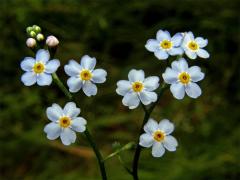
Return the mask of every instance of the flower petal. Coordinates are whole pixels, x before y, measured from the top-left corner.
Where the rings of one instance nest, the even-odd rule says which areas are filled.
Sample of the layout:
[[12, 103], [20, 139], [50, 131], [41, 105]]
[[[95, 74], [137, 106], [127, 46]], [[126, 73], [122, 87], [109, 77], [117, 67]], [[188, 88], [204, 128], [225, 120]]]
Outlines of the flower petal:
[[60, 125], [54, 122], [52, 122], [48, 124], [44, 127], [44, 131], [47, 135], [47, 137], [49, 140], [53, 140], [57, 139], [60, 135], [61, 131], [61, 127], [59, 126]]
[[64, 66], [64, 69], [67, 75], [72, 76], [79, 76], [79, 74], [82, 68], [81, 65], [74, 60], [70, 60], [68, 64]]
[[158, 127], [161, 131], [162, 131], [167, 135], [171, 134], [174, 130], [174, 124], [172, 123], [167, 119], [164, 119], [160, 121]]
[[36, 83], [37, 79], [36, 74], [33, 72], [25, 72], [21, 77], [21, 81], [23, 82], [25, 86], [30, 86]]
[[140, 92], [140, 98], [141, 102], [145, 105], [148, 105], [152, 102], [156, 102], [157, 100], [157, 94], [155, 92], [151, 92], [147, 91], [143, 90], [145, 91]]
[[162, 76], [164, 80], [167, 84], [172, 84], [177, 82], [178, 80], [178, 72], [177, 72], [174, 70], [168, 67], [168, 69], [167, 67], [165, 71], [162, 75]]
[[196, 82], [197, 82], [203, 79], [204, 77], [204, 73], [202, 73], [200, 67], [196, 66], [192, 66], [192, 68], [191, 66], [188, 70], [189, 75], [190, 73], [191, 81]]
[[65, 115], [71, 118], [72, 119], [76, 117], [80, 114], [80, 108], [77, 108], [75, 103], [73, 102], [68, 102], [65, 106], [63, 110], [64, 114]]
[[45, 68], [46, 68], [45, 71], [47, 73], [52, 73], [56, 72], [58, 68], [60, 65], [60, 61], [56, 59], [52, 60], [51, 60], [46, 63]]
[[154, 142], [153, 144], [152, 151], [152, 156], [155, 157], [162, 157], [165, 152], [165, 148], [163, 147], [162, 143], [158, 142]]
[[75, 142], [76, 140], [76, 133], [72, 130], [69, 128], [63, 128], [60, 136], [61, 140], [64, 145], [70, 145], [70, 144]]
[[132, 92], [128, 92], [124, 97], [122, 100], [123, 105], [127, 106], [131, 109], [132, 109], [136, 108], [139, 104], [140, 101], [138, 97], [137, 93]]
[[37, 84], [40, 86], [46, 86], [47, 84], [47, 86], [51, 84], [52, 82], [52, 76], [50, 74], [42, 73], [38, 75], [37, 78]]
[[155, 76], [152, 76], [148, 77], [143, 81], [144, 87], [147, 91], [152, 91], [158, 88], [159, 86], [159, 77]]
[[155, 119], [150, 118], [146, 124], [144, 126], [144, 131], [149, 134], [151, 135], [158, 129], [158, 125], [157, 121], [153, 120]]
[[194, 52], [190, 50], [185, 50], [186, 55], [191, 59], [196, 59], [197, 57], [197, 56], [196, 52]]
[[48, 51], [43, 49], [41, 49], [37, 51], [36, 56], [36, 61], [40, 61], [44, 63], [45, 63], [50, 59], [50, 55]]
[[80, 132], [84, 132], [86, 130], [86, 126], [87, 122], [84, 118], [80, 117], [76, 117], [78, 118], [73, 119], [71, 125], [72, 129], [75, 131]]
[[180, 33], [176, 33], [171, 39], [172, 42], [174, 47], [180, 46], [182, 42], [183, 38], [183, 35]]
[[188, 65], [187, 61], [183, 58], [181, 58], [177, 61], [173, 61], [171, 65], [173, 70], [174, 70], [180, 73], [181, 72], [186, 72], [188, 69]]
[[121, 80], [117, 82], [117, 89], [116, 90], [117, 94], [124, 96], [126, 93], [130, 91], [132, 87], [129, 81], [125, 80]]
[[144, 81], [145, 75], [143, 70], [137, 70], [133, 69], [129, 72], [128, 77], [130, 82], [143, 81]]
[[188, 96], [192, 98], [196, 98], [200, 96], [202, 92], [200, 87], [195, 83], [192, 82], [190, 83], [186, 86], [186, 92]]
[[202, 58], [209, 58], [210, 57], [209, 53], [205, 50], [204, 49], [200, 49], [197, 51], [197, 55]]
[[175, 83], [170, 86], [170, 90], [175, 98], [178, 99], [183, 99], [185, 94], [185, 89], [183, 84], [179, 83]]
[[91, 73], [93, 74], [92, 81], [95, 83], [102, 83], [106, 81], [107, 72], [105, 70], [101, 69], [96, 69]]
[[163, 60], [167, 59], [169, 55], [168, 54], [167, 52], [162, 50], [157, 50], [159, 51], [155, 51], [154, 54], [159, 60]]
[[96, 85], [89, 81], [86, 81], [83, 85], [83, 91], [86, 95], [90, 97], [90, 96], [98, 94], [97, 93], [97, 89]]
[[149, 134], [145, 133], [141, 135], [140, 138], [139, 145], [143, 146], [144, 147], [151, 147], [153, 145], [154, 141], [153, 136], [152, 136]]
[[206, 39], [201, 38], [203, 37], [197, 37], [195, 40], [197, 44], [198, 44], [200, 48], [202, 48], [206, 46], [207, 46], [208, 42], [208, 40]]
[[94, 58], [89, 57], [91, 56], [85, 55], [81, 58], [81, 65], [84, 69], [93, 70], [96, 64], [96, 59]]
[[54, 122], [58, 120], [59, 120], [59, 118], [63, 115], [63, 111], [61, 107], [57, 104], [53, 103], [55, 104], [52, 104], [52, 106], [47, 108], [46, 112], [48, 119]]
[[178, 146], [178, 142], [177, 141], [173, 136], [169, 135], [170, 136], [166, 136], [164, 139], [163, 144], [165, 148], [169, 151], [176, 151], [176, 147]]
[[69, 88], [69, 91], [73, 93], [77, 92], [82, 88], [83, 84], [80, 78], [78, 77], [72, 77], [74, 76], [70, 77], [67, 81], [67, 84]]
[[157, 33], [156, 37], [158, 41], [166, 40], [170, 40], [171, 38], [170, 33], [167, 31], [159, 30]]
[[146, 44], [145, 47], [148, 51], [153, 52], [157, 51], [159, 48], [159, 41], [158, 41], [154, 39], [149, 39]]
[[182, 51], [184, 50], [180, 47], [176, 48], [173, 48], [168, 51], [169, 54], [173, 56], [178, 55], [182, 55], [184, 51]]
[[33, 67], [35, 63], [35, 59], [31, 57], [25, 57], [21, 63], [20, 65], [22, 69], [22, 70], [27, 71], [32, 71]]

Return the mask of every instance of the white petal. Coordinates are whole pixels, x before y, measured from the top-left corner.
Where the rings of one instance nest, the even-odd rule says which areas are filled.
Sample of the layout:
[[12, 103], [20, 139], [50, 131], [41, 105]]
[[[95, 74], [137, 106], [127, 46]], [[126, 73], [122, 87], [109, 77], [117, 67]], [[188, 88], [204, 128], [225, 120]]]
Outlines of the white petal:
[[64, 68], [65, 71], [67, 75], [72, 76], [78, 76], [82, 68], [79, 63], [78, 64], [75, 60], [71, 60], [70, 59], [69, 64], [65, 65]]
[[149, 39], [146, 44], [145, 47], [148, 51], [153, 52], [157, 51], [159, 48], [159, 42], [157, 40], [153, 39]]
[[167, 135], [171, 134], [173, 132], [174, 128], [174, 124], [172, 123], [167, 119], [164, 119], [160, 121], [158, 127], [161, 131], [162, 131]]
[[204, 73], [202, 73], [200, 67], [196, 66], [193, 66], [189, 68], [187, 72], [190, 74], [191, 80], [191, 81], [196, 82], [197, 82], [203, 79], [204, 77]]
[[171, 39], [172, 42], [174, 47], [180, 46], [183, 39], [183, 35], [180, 33], [176, 33]]
[[169, 54], [173, 56], [178, 55], [182, 55], [184, 51], [182, 51], [184, 50], [180, 47], [176, 48], [173, 48], [168, 51]]
[[197, 57], [197, 56], [196, 52], [194, 52], [190, 50], [185, 50], [186, 55], [191, 59], [196, 59]]
[[60, 136], [61, 131], [61, 127], [59, 126], [60, 125], [54, 122], [52, 122], [48, 124], [44, 127], [44, 131], [47, 135], [47, 138], [51, 140], [55, 140], [56, 139]]
[[156, 36], [158, 41], [166, 40], [170, 40], [171, 38], [171, 37], [168, 31], [158, 30], [160, 31], [158, 31]]
[[167, 59], [169, 55], [168, 54], [168, 53], [162, 50], [157, 50], [159, 51], [155, 51], [154, 54], [159, 60], [163, 60]]
[[189, 39], [194, 40], [194, 36], [192, 32], [190, 31], [186, 34], [191, 38]]
[[192, 82], [193, 83], [189, 83], [186, 87], [186, 92], [188, 96], [192, 98], [196, 98], [200, 96], [202, 92], [200, 88], [197, 84]]
[[55, 104], [52, 104], [52, 106], [47, 108], [46, 112], [48, 119], [54, 122], [58, 120], [59, 120], [59, 118], [63, 115], [63, 111], [61, 107], [57, 104], [53, 103]]
[[169, 135], [170, 136], [166, 136], [164, 139], [163, 144], [165, 148], [169, 151], [176, 151], [176, 147], [178, 146], [178, 142], [177, 141], [174, 137]]
[[146, 124], [144, 126], [144, 130], [147, 134], [148, 133], [152, 135], [158, 128], [158, 124], [154, 119], [150, 118]]
[[21, 63], [20, 65], [22, 69], [22, 70], [27, 71], [32, 71], [32, 69], [35, 63], [35, 59], [31, 57], [25, 57]]
[[45, 72], [48, 73], [52, 73], [56, 72], [58, 68], [60, 65], [60, 61], [56, 59], [52, 60], [51, 60], [46, 63], [45, 68], [46, 66]]
[[171, 65], [173, 70], [177, 71], [178, 72], [183, 72], [184, 70], [184, 72], [188, 70], [188, 66], [187, 62], [184, 58], [180, 58], [178, 61], [173, 61]]
[[151, 92], [147, 91], [143, 90], [145, 91], [140, 92], [140, 98], [141, 102], [145, 105], [148, 105], [152, 102], [156, 102], [157, 100], [157, 94], [155, 92]]
[[201, 38], [203, 37], [197, 37], [195, 40], [197, 44], [198, 44], [200, 48], [202, 48], [206, 46], [207, 46], [208, 42], [208, 40], [206, 39]]
[[117, 82], [117, 89], [116, 90], [117, 94], [124, 96], [126, 93], [130, 91], [132, 87], [129, 81], [123, 80], [121, 80]]
[[145, 75], [143, 70], [137, 70], [133, 69], [129, 72], [128, 77], [130, 82], [143, 81], [144, 81]]
[[49, 52], [47, 50], [41, 49], [37, 51], [36, 56], [36, 61], [40, 61], [44, 63], [45, 63], [49, 60], [50, 56]]
[[205, 50], [204, 49], [200, 49], [197, 51], [197, 55], [202, 58], [209, 58], [210, 57], [209, 53]]
[[68, 102], [65, 106], [63, 110], [64, 114], [65, 115], [71, 118], [72, 119], [76, 117], [80, 114], [80, 108], [77, 108], [75, 103], [73, 102]]
[[25, 72], [21, 77], [21, 81], [23, 82], [25, 86], [30, 86], [36, 83], [37, 77], [36, 79], [36, 74], [33, 72]]
[[91, 73], [93, 74], [92, 81], [95, 83], [102, 83], [106, 81], [107, 72], [105, 70], [101, 69], [96, 69]]
[[42, 73], [38, 75], [37, 78], [37, 83], [39, 86], [43, 86], [50, 85], [52, 82], [52, 76], [48, 74], [44, 73]]
[[170, 90], [175, 98], [178, 99], [183, 99], [185, 94], [185, 89], [183, 84], [179, 83], [175, 83], [170, 86]]
[[75, 142], [76, 138], [76, 133], [72, 130], [69, 128], [63, 128], [63, 129], [60, 136], [61, 140], [64, 145], [70, 145], [70, 144]]
[[158, 142], [154, 142], [152, 149], [152, 153], [153, 157], [162, 157], [165, 152], [165, 148], [163, 147], [162, 143]]
[[77, 92], [81, 89], [83, 85], [81, 79], [78, 77], [71, 77], [67, 80], [67, 84], [69, 88], [69, 91], [73, 93]]
[[140, 138], [139, 145], [143, 146], [144, 147], [151, 147], [153, 144], [154, 140], [152, 135], [145, 133], [141, 135]]
[[84, 69], [93, 70], [96, 64], [96, 59], [94, 58], [89, 57], [91, 56], [85, 55], [81, 58], [81, 65]]
[[96, 95], [97, 93], [97, 89], [96, 85], [89, 81], [86, 81], [83, 85], [83, 92], [88, 96]]
[[71, 125], [72, 129], [75, 131], [80, 132], [84, 132], [86, 130], [86, 126], [87, 122], [84, 118], [80, 117], [76, 117], [78, 118], [73, 119]]
[[164, 80], [167, 84], [172, 84], [177, 82], [178, 80], [178, 72], [177, 72], [174, 70], [170, 68], [167, 68], [163, 74], [162, 76]]
[[122, 100], [123, 105], [128, 106], [134, 108], [136, 108], [139, 104], [140, 101], [137, 95], [137, 93], [132, 92], [128, 92], [124, 97]]
[[149, 77], [148, 77], [143, 81], [144, 87], [146, 90], [151, 91], [152, 91], [158, 88], [159, 86], [159, 77], [155, 76], [151, 76]]

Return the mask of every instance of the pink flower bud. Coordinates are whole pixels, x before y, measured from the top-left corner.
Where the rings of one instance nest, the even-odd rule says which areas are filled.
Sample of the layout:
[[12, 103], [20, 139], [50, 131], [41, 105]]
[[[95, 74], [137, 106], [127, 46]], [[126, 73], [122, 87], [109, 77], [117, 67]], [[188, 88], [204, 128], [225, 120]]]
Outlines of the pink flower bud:
[[32, 48], [34, 48], [36, 45], [36, 40], [33, 38], [28, 38], [26, 42], [27, 47]]
[[48, 47], [56, 47], [59, 43], [58, 39], [54, 36], [52, 35], [50, 36], [48, 36], [46, 40], [46, 43]]

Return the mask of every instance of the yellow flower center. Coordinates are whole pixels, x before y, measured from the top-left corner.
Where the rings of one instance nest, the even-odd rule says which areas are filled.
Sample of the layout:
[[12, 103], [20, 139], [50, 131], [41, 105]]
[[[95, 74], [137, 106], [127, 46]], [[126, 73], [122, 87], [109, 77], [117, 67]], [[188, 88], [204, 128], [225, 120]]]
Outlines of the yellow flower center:
[[69, 117], [65, 116], [64, 116], [59, 119], [59, 123], [61, 127], [66, 128], [70, 126], [71, 124], [71, 119]]
[[160, 44], [160, 46], [164, 49], [170, 49], [172, 46], [172, 42], [168, 40], [163, 40]]
[[134, 92], [141, 92], [143, 90], [144, 86], [142, 82], [135, 82], [132, 84], [132, 88]]
[[91, 79], [92, 78], [92, 74], [89, 70], [85, 69], [81, 71], [80, 74], [81, 79], [86, 81]]
[[159, 142], [163, 141], [165, 137], [165, 136], [164, 132], [163, 132], [159, 130], [158, 130], [154, 132], [153, 136], [154, 140], [158, 141]]
[[182, 72], [178, 77], [179, 81], [184, 84], [188, 84], [189, 83], [191, 78], [189, 74], [186, 72]]
[[35, 63], [33, 67], [33, 71], [38, 74], [42, 73], [42, 71], [43, 73], [45, 69], [45, 65], [43, 63], [39, 62]]
[[198, 50], [199, 46], [198, 45], [195, 41], [190, 41], [188, 44], [188, 48], [194, 51]]

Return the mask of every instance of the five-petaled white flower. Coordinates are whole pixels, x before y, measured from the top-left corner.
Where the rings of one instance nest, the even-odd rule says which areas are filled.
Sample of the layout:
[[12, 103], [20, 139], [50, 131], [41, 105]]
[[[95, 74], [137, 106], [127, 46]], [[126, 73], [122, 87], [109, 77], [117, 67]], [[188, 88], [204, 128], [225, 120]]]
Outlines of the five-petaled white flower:
[[169, 120], [165, 119], [164, 119], [158, 123], [153, 119], [150, 118], [146, 124], [144, 125], [144, 129], [145, 133], [140, 136], [140, 140], [139, 144], [144, 147], [148, 147], [147, 148], [152, 146], [152, 156], [155, 157], [162, 157], [165, 152], [165, 148], [169, 151], [176, 151], [176, 147], [178, 146], [178, 142], [177, 141], [174, 137], [170, 135], [173, 131], [174, 129], [174, 125]]
[[170, 55], [174, 56], [183, 54], [183, 49], [180, 47], [182, 40], [183, 37], [181, 33], [178, 33], [171, 37], [169, 32], [167, 31], [160, 30], [157, 32], [156, 39], [149, 39], [146, 44], [145, 46], [147, 50], [151, 51], [149, 52], [154, 52], [154, 54], [158, 59], [162, 60], [166, 60], [169, 56]]
[[48, 60], [50, 59], [50, 55], [48, 51], [43, 49], [41, 49], [37, 51], [35, 59], [31, 57], [25, 57], [21, 63], [21, 66], [22, 70], [27, 71], [22, 75], [21, 80], [26, 86], [30, 86], [36, 83], [41, 86], [43, 86], [50, 85], [52, 81], [52, 77], [51, 74], [55, 72], [57, 72], [56, 71], [60, 65], [60, 64], [59, 60], [56, 59], [52, 60]]
[[157, 95], [155, 92], [151, 92], [155, 90], [159, 87], [159, 77], [155, 76], [151, 76], [145, 79], [145, 75], [143, 70], [136, 70], [134, 69], [129, 72], [128, 77], [129, 81], [125, 80], [121, 80], [117, 82], [117, 87], [116, 92], [120, 95], [124, 96], [122, 100], [122, 103], [126, 106], [127, 106], [131, 109], [135, 108], [139, 105], [140, 101], [145, 105], [147, 105], [157, 100]]
[[94, 58], [89, 57], [88, 55], [84, 55], [81, 59], [81, 63], [80, 64], [78, 63], [74, 60], [70, 60], [68, 65], [65, 65], [64, 68], [67, 75], [72, 76], [68, 79], [67, 83], [70, 92], [77, 92], [82, 88], [84, 93], [88, 96], [96, 95], [97, 93], [97, 88], [95, 84], [93, 83], [104, 83], [106, 80], [107, 73], [105, 70], [101, 69], [97, 69], [93, 70], [96, 64], [96, 59]]
[[77, 108], [75, 103], [71, 102], [68, 102], [63, 109], [57, 104], [52, 104], [52, 106], [47, 108], [46, 112], [48, 119], [53, 121], [45, 126], [44, 131], [47, 135], [47, 138], [51, 140], [55, 140], [56, 139], [60, 136], [61, 140], [64, 145], [70, 145], [70, 144], [75, 142], [76, 138], [76, 133], [73, 131], [80, 132], [84, 132], [86, 129], [86, 125], [87, 123], [85, 119], [77, 116], [80, 114], [80, 108]]
[[201, 37], [194, 38], [194, 36], [192, 32], [189, 32], [184, 34], [184, 38], [182, 43], [182, 47], [184, 50], [187, 56], [191, 59], [196, 59], [197, 57], [198, 56], [202, 58], [209, 58], [210, 55], [209, 54], [206, 50], [202, 49], [203, 48], [208, 45], [208, 40]]
[[197, 66], [193, 66], [189, 68], [187, 63], [185, 59], [181, 57], [181, 59], [177, 61], [173, 61], [171, 65], [172, 69], [168, 67], [162, 76], [164, 80], [167, 84], [171, 84], [170, 89], [173, 95], [176, 99], [183, 99], [185, 95], [185, 91], [188, 96], [192, 98], [196, 98], [200, 96], [201, 94], [201, 90], [199, 86], [196, 83], [204, 78], [204, 73], [202, 73], [200, 68]]

